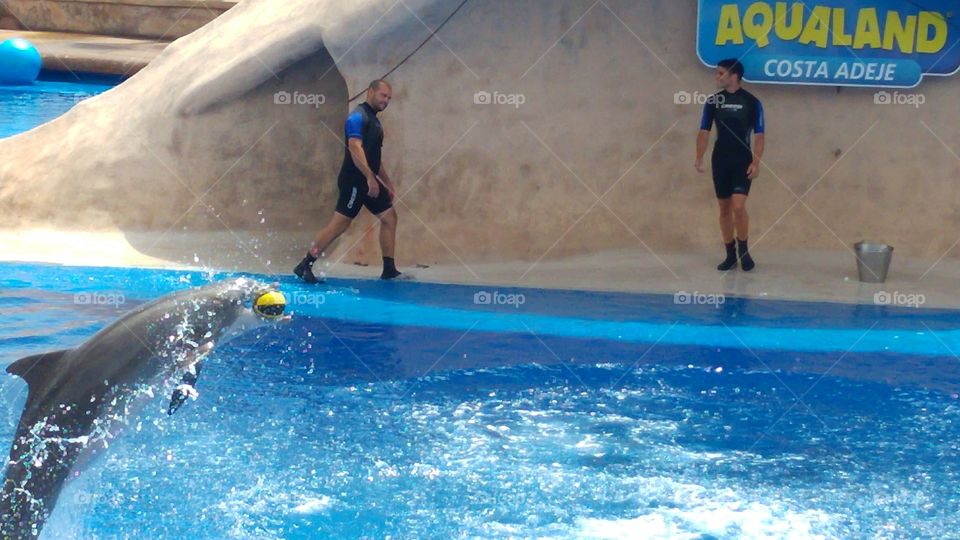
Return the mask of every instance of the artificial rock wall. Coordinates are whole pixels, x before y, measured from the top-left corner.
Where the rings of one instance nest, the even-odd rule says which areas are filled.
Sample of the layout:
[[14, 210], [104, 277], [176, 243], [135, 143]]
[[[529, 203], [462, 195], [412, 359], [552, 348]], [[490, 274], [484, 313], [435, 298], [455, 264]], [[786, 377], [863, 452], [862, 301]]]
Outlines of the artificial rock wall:
[[[392, 74], [394, 101], [382, 117], [387, 135], [383, 162], [399, 186], [400, 258], [431, 261], [534, 260], [625, 248], [662, 252], [717, 249], [716, 205], [709, 176], [696, 173], [692, 163], [701, 107], [686, 102], [713, 90], [713, 74], [695, 55], [696, 1], [504, 1], [470, 0], [432, 39]], [[352, 104], [346, 101], [413, 51], [460, 3], [434, 0], [289, 1], [246, 0], [205, 27], [175, 42], [150, 66], [114, 90], [83, 103], [64, 116], [31, 132], [0, 142], [0, 226], [7, 228], [119, 229], [128, 233], [233, 231], [263, 237], [262, 246], [293, 233], [312, 232], [327, 220], [334, 206], [336, 174], [342, 157], [342, 123]], [[960, 169], [960, 129], [951, 112], [960, 95], [957, 80], [930, 78], [917, 89], [926, 102], [920, 107], [875, 104], [873, 90], [748, 85], [765, 103], [768, 125], [766, 164], [751, 197], [754, 249], [796, 247], [839, 249], [865, 237], [893, 243], [901, 253], [940, 257], [960, 235], [960, 191], [954, 186]], [[375, 238], [358, 225], [336, 247], [371, 261], [376, 258]], [[134, 247], [150, 255], [151, 244], [134, 242]], [[290, 246], [290, 257], [298, 256], [304, 246]]]

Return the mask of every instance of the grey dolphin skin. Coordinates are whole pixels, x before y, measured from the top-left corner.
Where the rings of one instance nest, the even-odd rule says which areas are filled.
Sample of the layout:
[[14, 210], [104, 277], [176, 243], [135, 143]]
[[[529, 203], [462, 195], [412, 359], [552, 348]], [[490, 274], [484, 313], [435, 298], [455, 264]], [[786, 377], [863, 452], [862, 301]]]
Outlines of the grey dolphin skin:
[[[7, 371], [26, 380], [29, 392], [10, 451], [0, 502], [0, 539], [36, 539], [56, 503], [64, 483], [78, 458], [98, 451], [124, 422], [135, 407], [153, 397], [152, 390], [182, 376], [211, 351], [214, 346], [252, 329], [280, 319], [276, 304], [268, 317], [258, 308], [262, 298], [282, 298], [273, 286], [247, 278], [237, 278], [169, 295], [138, 307], [103, 329], [77, 348], [25, 357], [8, 366]], [[249, 306], [258, 303], [256, 314]]]

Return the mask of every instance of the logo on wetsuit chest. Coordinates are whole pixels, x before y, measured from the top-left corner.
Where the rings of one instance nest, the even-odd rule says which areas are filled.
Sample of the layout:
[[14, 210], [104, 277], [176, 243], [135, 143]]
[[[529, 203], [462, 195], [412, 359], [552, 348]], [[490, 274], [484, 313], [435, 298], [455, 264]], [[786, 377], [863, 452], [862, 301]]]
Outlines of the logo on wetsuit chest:
[[726, 110], [733, 110], [738, 111], [743, 109], [745, 105], [741, 104], [731, 104], [723, 103], [719, 105], [720, 108]]

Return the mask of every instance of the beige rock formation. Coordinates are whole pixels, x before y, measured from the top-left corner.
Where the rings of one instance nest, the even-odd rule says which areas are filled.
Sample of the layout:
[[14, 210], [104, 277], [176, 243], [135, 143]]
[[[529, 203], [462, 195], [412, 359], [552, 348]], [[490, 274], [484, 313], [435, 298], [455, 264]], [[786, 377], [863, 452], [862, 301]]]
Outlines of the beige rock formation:
[[3, 3], [16, 23], [13, 29], [25, 28], [36, 31], [56, 31], [117, 36], [144, 37], [171, 40], [189, 33], [203, 26], [235, 4], [233, 0], [7, 0]]
[[[695, 49], [696, 4], [693, 0], [468, 2], [427, 44], [391, 74], [395, 100], [382, 116], [386, 131], [385, 163], [400, 187], [400, 264], [541, 260], [621, 248], [660, 253], [718, 250], [715, 204], [710, 177], [695, 173], [692, 164], [700, 106], [676, 103], [675, 94], [713, 91], [713, 72], [699, 62]], [[342, 158], [342, 123], [351, 106], [346, 101], [413, 51], [460, 3], [431, 0], [294, 1], [246, 0], [207, 26], [175, 42], [155, 62], [116, 89], [85, 102], [54, 122], [0, 143], [0, 226], [10, 230], [48, 229], [120, 231], [142, 254], [190, 263], [198, 250], [164, 242], [183, 234], [219, 232], [228, 239], [208, 247], [209, 253], [231, 253], [239, 260], [256, 256], [283, 265], [301, 254], [308, 239], [333, 211], [336, 175]], [[874, 105], [873, 90], [751, 85], [750, 89], [765, 102], [768, 123], [766, 166], [751, 198], [755, 250], [794, 248], [841, 250], [866, 237], [895, 244], [898, 256], [940, 257], [956, 243], [960, 221], [960, 191], [954, 186], [960, 167], [960, 128], [949, 113], [960, 95], [956, 79], [930, 77], [917, 89], [926, 99], [920, 108]], [[334, 257], [376, 262], [376, 236], [363, 233], [371, 219], [365, 216], [334, 249]], [[276, 92], [297, 96], [323, 95], [323, 105], [275, 104]]]

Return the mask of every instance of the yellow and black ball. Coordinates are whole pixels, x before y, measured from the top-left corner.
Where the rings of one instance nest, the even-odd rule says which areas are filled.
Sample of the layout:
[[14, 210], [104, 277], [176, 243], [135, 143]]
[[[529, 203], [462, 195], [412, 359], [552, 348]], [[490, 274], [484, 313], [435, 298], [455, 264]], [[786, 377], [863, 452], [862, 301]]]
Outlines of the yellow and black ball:
[[259, 315], [268, 319], [276, 319], [283, 316], [286, 304], [286, 300], [283, 294], [278, 291], [272, 290], [262, 294], [256, 298], [253, 304], [253, 310]]

